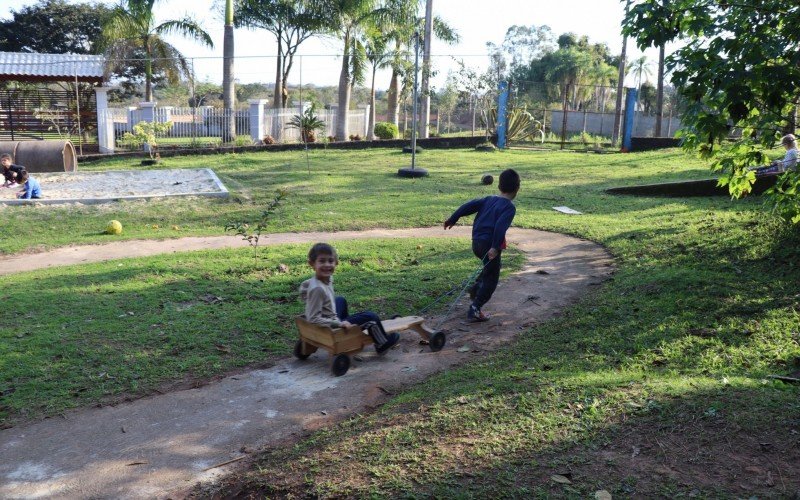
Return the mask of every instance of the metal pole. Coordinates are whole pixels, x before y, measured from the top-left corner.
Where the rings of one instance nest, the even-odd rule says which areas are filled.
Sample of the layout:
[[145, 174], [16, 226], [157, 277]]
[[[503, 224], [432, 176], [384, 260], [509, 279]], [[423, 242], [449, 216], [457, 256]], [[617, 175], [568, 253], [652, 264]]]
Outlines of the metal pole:
[[570, 84], [567, 84], [564, 89], [562, 109], [562, 119], [561, 142], [560, 149], [563, 151], [566, 139], [567, 115], [567, 98], [569, 91]]
[[422, 168], [416, 168], [416, 153], [418, 113], [418, 108], [417, 103], [418, 99], [417, 84], [419, 56], [419, 33], [415, 31], [415, 60], [414, 69], [413, 92], [413, 110], [411, 138], [411, 149], [412, 159], [410, 168], [406, 167], [398, 170], [398, 176], [403, 177], [411, 177], [413, 178], [426, 176], [428, 173], [426, 169]]
[[412, 150], [411, 152], [412, 156], [411, 167], [412, 171], [415, 167], [416, 147], [416, 135], [418, 119], [418, 91], [417, 87], [418, 71], [419, 47], [419, 32], [414, 32], [415, 44], [415, 59], [414, 68], [413, 91], [412, 118], [411, 145]]
[[13, 141], [15, 140], [14, 131], [14, 123], [13, 110], [13, 106], [11, 98], [11, 93], [9, 92], [7, 100], [8, 106], [8, 111], [9, 123], [11, 135], [11, 140]]
[[196, 88], [195, 86], [196, 78], [195, 73], [194, 58], [191, 58], [191, 73], [190, 77], [191, 81], [191, 88], [192, 120], [191, 134], [192, 138], [192, 147], [197, 147], [197, 126], [196, 122], [197, 104]]
[[76, 108], [77, 112], [78, 134], [79, 148], [79, 153], [82, 157], [83, 154], [82, 149], [82, 135], [80, 113], [80, 104], [79, 85], [77, 73], [77, 68], [74, 62], [73, 65], [75, 80]]

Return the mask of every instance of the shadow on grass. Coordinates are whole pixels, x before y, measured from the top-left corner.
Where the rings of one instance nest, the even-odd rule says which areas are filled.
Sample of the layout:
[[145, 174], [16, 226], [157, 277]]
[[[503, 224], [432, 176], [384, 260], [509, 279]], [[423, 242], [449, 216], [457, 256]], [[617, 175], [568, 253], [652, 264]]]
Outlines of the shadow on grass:
[[[762, 242], [744, 242], [745, 233], [732, 230], [680, 239], [668, 230], [657, 233], [657, 241], [638, 250], [605, 287], [553, 320], [521, 334], [514, 344], [480, 362], [438, 375], [396, 396], [375, 415], [353, 418], [332, 428], [306, 436], [296, 447], [265, 451], [250, 470], [200, 496], [232, 497], [309, 495], [322, 497], [399, 495], [476, 498], [573, 496], [586, 497], [601, 489], [622, 496], [792, 496], [800, 487], [800, 471], [794, 465], [800, 458], [800, 387], [765, 380], [766, 375], [786, 373], [800, 355], [799, 321], [793, 312], [800, 287], [800, 274], [791, 261], [800, 242], [795, 232], [765, 227]], [[619, 241], [640, 237], [640, 232], [618, 234]], [[569, 485], [552, 480], [554, 473], [568, 478]]]

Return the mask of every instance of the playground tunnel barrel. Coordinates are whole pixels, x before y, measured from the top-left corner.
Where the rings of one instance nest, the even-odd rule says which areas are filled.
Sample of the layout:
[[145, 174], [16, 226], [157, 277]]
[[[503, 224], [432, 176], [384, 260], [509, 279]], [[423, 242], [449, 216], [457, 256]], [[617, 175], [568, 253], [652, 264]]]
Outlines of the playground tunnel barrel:
[[0, 141], [0, 154], [7, 153], [11, 155], [13, 163], [23, 166], [30, 172], [73, 172], [77, 170], [77, 156], [74, 147], [70, 141], [60, 140], [33, 140], [29, 141]]

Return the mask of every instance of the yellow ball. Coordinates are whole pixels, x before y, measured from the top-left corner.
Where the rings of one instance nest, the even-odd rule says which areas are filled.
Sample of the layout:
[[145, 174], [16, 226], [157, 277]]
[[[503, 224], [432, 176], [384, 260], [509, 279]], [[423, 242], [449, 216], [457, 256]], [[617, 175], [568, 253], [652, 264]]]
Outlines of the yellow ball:
[[106, 233], [108, 234], [112, 234], [117, 235], [122, 233], [122, 225], [119, 221], [115, 220], [111, 220], [108, 224], [106, 228]]

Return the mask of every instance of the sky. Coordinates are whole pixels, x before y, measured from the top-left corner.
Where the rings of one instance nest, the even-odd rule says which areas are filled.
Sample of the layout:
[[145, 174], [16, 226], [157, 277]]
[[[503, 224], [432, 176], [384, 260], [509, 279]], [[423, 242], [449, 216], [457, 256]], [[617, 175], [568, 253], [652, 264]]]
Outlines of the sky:
[[[570, 31], [580, 35], [587, 35], [592, 43], [605, 42], [613, 53], [619, 53], [622, 45], [620, 26], [624, 11], [624, 0], [433, 0], [433, 10], [457, 31], [462, 42], [452, 47], [434, 39], [432, 45], [432, 61], [436, 75], [433, 80], [433, 87], [441, 86], [449, 71], [455, 71], [458, 66], [457, 60], [462, 60], [467, 66], [484, 69], [488, 66], [486, 42], [501, 43], [508, 28], [513, 25], [548, 25], [556, 36]], [[199, 22], [215, 42], [214, 48], [210, 49], [181, 37], [171, 36], [166, 39], [192, 60], [197, 79], [222, 83], [222, 56], [223, 20], [214, 0], [159, 0], [155, 8], [157, 22], [189, 15]], [[271, 34], [265, 31], [237, 29], [235, 33], [235, 78], [239, 83], [274, 82], [276, 45]], [[289, 84], [337, 85], [341, 63], [341, 41], [330, 38], [312, 38], [302, 44], [298, 52], [299, 57], [289, 79]], [[11, 11], [37, 2], [33, 0], [0, 0], [0, 17], [8, 19]], [[389, 73], [383, 70], [376, 78], [376, 89], [388, 88]], [[629, 40], [627, 49], [629, 60], [641, 56], [642, 52]], [[644, 53], [652, 63], [653, 73], [656, 68], [657, 50], [649, 49]], [[420, 1], [420, 15], [424, 15], [424, 1]], [[108, 5], [116, 4], [111, 0], [99, 0]], [[633, 86], [632, 80], [625, 83]]]

